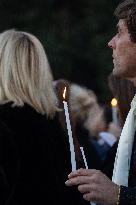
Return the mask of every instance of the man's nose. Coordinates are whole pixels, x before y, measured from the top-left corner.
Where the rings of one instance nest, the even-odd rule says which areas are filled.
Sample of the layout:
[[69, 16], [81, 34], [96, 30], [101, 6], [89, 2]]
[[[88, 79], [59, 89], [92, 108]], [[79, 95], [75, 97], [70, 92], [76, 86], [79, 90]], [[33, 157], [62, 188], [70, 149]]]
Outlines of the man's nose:
[[115, 48], [115, 41], [114, 36], [108, 43], [108, 47], [113, 48], [111, 49]]

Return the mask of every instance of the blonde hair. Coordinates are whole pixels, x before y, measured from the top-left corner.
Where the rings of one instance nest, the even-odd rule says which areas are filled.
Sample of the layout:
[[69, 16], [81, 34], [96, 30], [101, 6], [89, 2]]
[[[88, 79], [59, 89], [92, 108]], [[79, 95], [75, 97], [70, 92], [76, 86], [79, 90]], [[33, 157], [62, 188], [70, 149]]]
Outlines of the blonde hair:
[[0, 34], [0, 103], [4, 103], [8, 101], [12, 101], [16, 106], [22, 106], [26, 103], [33, 107], [36, 111], [42, 114], [45, 114], [49, 117], [53, 117], [57, 109], [56, 104], [57, 99], [53, 89], [53, 84], [52, 86], [53, 79], [49, 64], [43, 47], [40, 42], [36, 37], [31, 34], [25, 32], [12, 30], [8, 30]]
[[85, 116], [88, 114], [88, 110], [90, 110], [94, 105], [95, 104], [97, 103], [97, 99], [95, 94], [92, 90], [88, 89], [87, 88], [73, 83], [72, 85], [71, 83], [70, 90], [70, 102], [71, 110], [76, 112], [78, 116], [79, 114], [81, 118], [87, 117]]
[[94, 104], [97, 101], [96, 96], [92, 90], [87, 89], [87, 88], [73, 83], [72, 85], [71, 83], [70, 89], [70, 93], [71, 109], [73, 110], [77, 110], [77, 111], [81, 108], [86, 106], [90, 106]]

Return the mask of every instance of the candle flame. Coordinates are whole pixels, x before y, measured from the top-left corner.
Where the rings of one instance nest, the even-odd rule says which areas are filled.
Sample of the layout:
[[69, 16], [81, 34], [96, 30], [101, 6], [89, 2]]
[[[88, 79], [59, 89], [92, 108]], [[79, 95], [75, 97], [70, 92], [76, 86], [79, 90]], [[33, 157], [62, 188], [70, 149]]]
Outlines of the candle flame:
[[66, 86], [63, 93], [63, 97], [65, 100], [66, 94]]
[[117, 105], [117, 99], [115, 98], [113, 98], [111, 102], [112, 107], [116, 107]]

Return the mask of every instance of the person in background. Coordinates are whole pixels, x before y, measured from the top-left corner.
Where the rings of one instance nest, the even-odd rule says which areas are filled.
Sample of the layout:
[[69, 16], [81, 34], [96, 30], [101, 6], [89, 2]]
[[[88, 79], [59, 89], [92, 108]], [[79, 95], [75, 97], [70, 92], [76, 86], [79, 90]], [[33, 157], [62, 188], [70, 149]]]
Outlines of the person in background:
[[38, 39], [31, 34], [21, 31], [9, 30], [0, 34], [0, 120], [1, 124], [0, 131], [0, 204], [3, 205], [25, 205], [36, 204], [40, 205], [47, 204], [45, 205], [72, 204], [72, 205], [79, 204], [86, 204], [75, 188], [73, 189], [66, 188], [64, 183], [71, 169], [69, 147], [68, 141], [61, 128], [58, 118], [58, 114], [59, 110], [57, 106], [57, 98], [53, 89], [53, 79], [50, 67], [43, 47]]
[[[112, 181], [105, 175], [101, 172], [97, 170], [89, 170], [81, 169], [74, 172], [69, 175], [69, 179], [65, 184], [69, 186], [78, 185], [78, 190], [83, 194], [83, 198], [89, 201], [94, 201], [101, 204], [114, 205], [114, 204], [127, 205], [132, 205], [136, 204], [136, 154], [136, 134], [134, 137], [135, 131], [135, 119], [136, 99], [136, 95], [132, 102], [130, 111], [129, 112], [125, 124], [123, 128], [118, 147], [117, 157], [115, 161], [115, 165], [114, 167]], [[113, 62], [114, 66], [113, 73], [116, 76], [131, 80], [136, 87], [136, 34], [135, 30], [136, 26], [136, 0], [126, 0], [119, 4], [115, 12], [115, 13], [119, 20], [117, 27], [118, 30], [117, 33], [111, 40], [108, 44], [111, 49], [112, 47], [113, 55]]]
[[[128, 113], [130, 109], [130, 105], [132, 100], [135, 93], [135, 88], [132, 82], [126, 79], [125, 79], [115, 76], [111, 73], [108, 78], [108, 81], [109, 87], [114, 97], [117, 99], [118, 103], [119, 119], [119, 123], [122, 130], [122, 128], [124, 124]], [[103, 173], [104, 173], [111, 179], [112, 177], [114, 165], [115, 158], [118, 145], [119, 137], [118, 140], [116, 142], [109, 151], [101, 169]], [[118, 130], [113, 129], [113, 123], [111, 128], [111, 125], [110, 127], [110, 131], [111, 129], [117, 132], [115, 133], [118, 133]]]
[[[117, 140], [117, 139], [120, 134], [120, 129], [115, 125], [114, 124], [114, 129], [110, 129], [112, 121], [112, 116], [111, 109], [108, 105], [104, 105], [100, 107], [99, 108], [99, 109], [94, 112], [93, 108], [92, 110], [89, 114], [89, 116], [86, 123], [86, 128], [88, 129], [91, 140], [95, 147], [99, 156], [101, 158], [102, 164], [103, 162], [107, 156], [107, 152], [110, 150], [113, 145]], [[117, 131], [118, 129], [118, 133]]]
[[136, 92], [136, 89], [132, 82], [130, 80], [124, 79], [118, 76], [115, 76], [111, 73], [108, 78], [108, 81], [109, 87], [114, 97], [117, 98], [119, 110], [119, 115], [121, 128], [124, 125], [127, 115], [130, 109], [131, 102]]

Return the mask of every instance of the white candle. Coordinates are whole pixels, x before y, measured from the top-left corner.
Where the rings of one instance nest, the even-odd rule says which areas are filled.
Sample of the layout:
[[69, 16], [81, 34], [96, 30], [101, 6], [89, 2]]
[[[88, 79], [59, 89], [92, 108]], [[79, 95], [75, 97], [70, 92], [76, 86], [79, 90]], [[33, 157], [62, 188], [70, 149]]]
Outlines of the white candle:
[[118, 125], [117, 112], [117, 107], [112, 107], [112, 114], [113, 122], [117, 125]]
[[72, 171], [75, 171], [76, 169], [76, 165], [75, 154], [73, 140], [71, 127], [69, 114], [68, 109], [68, 105], [66, 101], [63, 101], [64, 105], [65, 115], [66, 119], [66, 123], [68, 132], [69, 140], [70, 147], [71, 159]]
[[86, 159], [84, 152], [84, 151], [83, 147], [80, 147], [80, 148], [84, 162], [86, 170], [87, 168], [88, 170], [88, 165]]
[[[73, 139], [72, 135], [72, 131], [71, 127], [70, 118], [68, 110], [68, 103], [65, 101], [63, 101], [65, 114], [66, 119], [66, 123], [68, 132], [69, 142], [70, 147], [71, 159], [72, 171], [75, 171], [76, 169], [76, 161], [74, 147]], [[66, 86], [65, 88], [63, 96], [65, 100]]]
[[116, 98], [113, 98], [111, 102], [112, 108], [112, 119], [115, 124], [118, 125], [118, 113], [117, 106], [117, 102]]
[[[86, 170], [87, 168], [88, 170], [88, 166], [87, 162], [84, 151], [83, 147], [80, 147], [80, 148], [83, 158]], [[97, 205], [93, 202], [90, 202], [90, 205]]]

